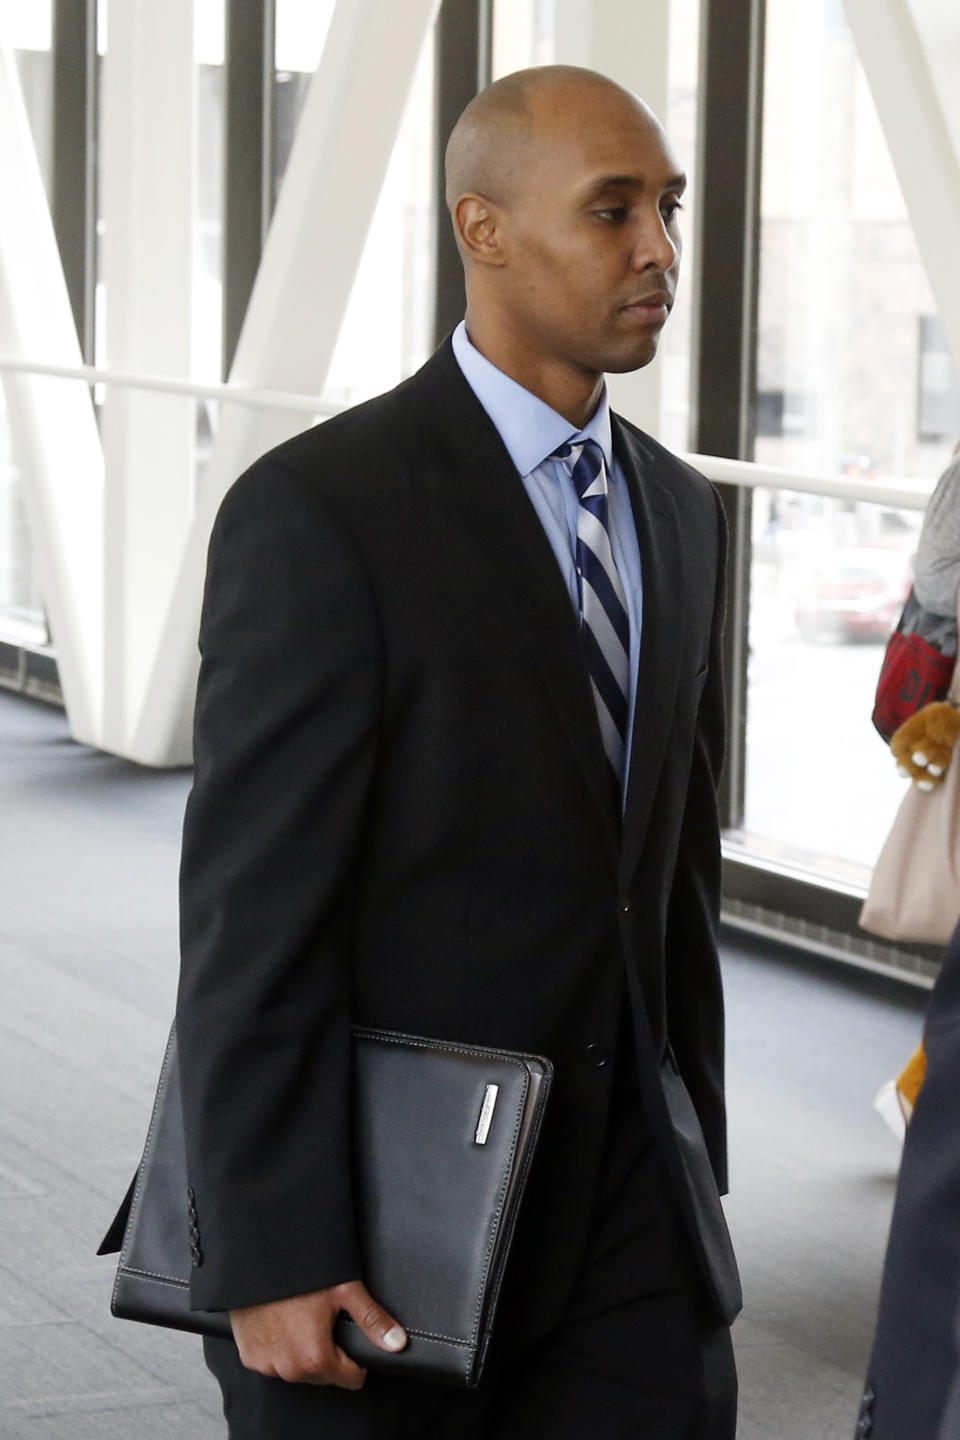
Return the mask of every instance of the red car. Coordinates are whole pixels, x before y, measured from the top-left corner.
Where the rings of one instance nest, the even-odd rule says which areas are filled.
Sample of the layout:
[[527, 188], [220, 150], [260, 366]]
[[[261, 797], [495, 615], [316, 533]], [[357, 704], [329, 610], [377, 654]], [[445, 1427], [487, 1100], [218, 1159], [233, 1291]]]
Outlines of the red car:
[[910, 588], [914, 555], [901, 550], [862, 547], [836, 550], [822, 565], [797, 597], [796, 616], [798, 628], [803, 640], [833, 639], [841, 641], [864, 639], [885, 640], [896, 623]]

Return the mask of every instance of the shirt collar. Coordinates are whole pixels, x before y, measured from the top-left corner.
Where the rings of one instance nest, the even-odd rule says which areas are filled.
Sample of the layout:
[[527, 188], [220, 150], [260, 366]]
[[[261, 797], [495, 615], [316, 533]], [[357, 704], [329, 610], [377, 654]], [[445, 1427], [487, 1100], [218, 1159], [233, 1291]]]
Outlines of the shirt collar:
[[575, 443], [589, 438], [600, 445], [608, 471], [612, 464], [612, 438], [609, 403], [605, 385], [594, 414], [583, 430], [572, 429], [570, 422], [535, 395], [494, 365], [472, 344], [462, 320], [453, 333], [452, 344], [455, 357], [469, 385], [496, 428], [521, 478], [531, 473], [563, 442]]

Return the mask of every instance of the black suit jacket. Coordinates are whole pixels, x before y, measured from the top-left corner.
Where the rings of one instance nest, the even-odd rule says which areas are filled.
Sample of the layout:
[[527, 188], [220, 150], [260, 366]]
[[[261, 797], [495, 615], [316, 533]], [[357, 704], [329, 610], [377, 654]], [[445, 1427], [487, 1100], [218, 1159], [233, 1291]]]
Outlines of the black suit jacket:
[[960, 1433], [960, 1151], [960, 929], [953, 936], [931, 999], [924, 1035], [928, 1069], [906, 1137], [883, 1276], [878, 1323], [858, 1425], [858, 1440], [956, 1440]]
[[513, 1269], [529, 1302], [528, 1332], [546, 1327], [564, 1303], [584, 1240], [602, 1143], [624, 980], [633, 1006], [644, 1095], [698, 1250], [724, 1313], [735, 1314], [740, 1294], [716, 1195], [725, 1169], [721, 992], [715, 938], [720, 881], [715, 786], [723, 746], [719, 643], [724, 529], [717, 497], [704, 478], [623, 421], [614, 419], [614, 445], [630, 485], [643, 560], [644, 614], [633, 756], [623, 823], [613, 803], [574, 613], [555, 557], [498, 434], [462, 376], [448, 344], [399, 388], [299, 436], [259, 460], [228, 493], [213, 530], [204, 602], [195, 739], [195, 778], [185, 820], [182, 872], [182, 971], [177, 1015], [188, 1154], [204, 1257], [191, 1286], [195, 1306], [231, 1308], [319, 1288], [361, 1275], [351, 1200], [349, 1057], [350, 1022], [547, 1054], [557, 1071]]

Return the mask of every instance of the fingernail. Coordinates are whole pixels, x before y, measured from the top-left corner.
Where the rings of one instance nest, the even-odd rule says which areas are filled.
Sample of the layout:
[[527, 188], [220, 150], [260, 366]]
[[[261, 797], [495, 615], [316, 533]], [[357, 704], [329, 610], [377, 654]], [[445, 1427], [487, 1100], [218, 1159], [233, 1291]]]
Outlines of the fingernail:
[[396, 1352], [404, 1348], [407, 1338], [403, 1329], [398, 1326], [394, 1326], [383, 1335], [383, 1344], [386, 1349]]
[[909, 778], [911, 773], [909, 769], [901, 764], [897, 764], [897, 773], [904, 778]]
[[936, 788], [932, 780], [922, 779], [916, 782], [918, 789], [924, 792], [931, 792]]
[[926, 766], [928, 762], [927, 757], [924, 752], [917, 750], [912, 754], [911, 758], [914, 764], [922, 768]]
[[928, 767], [928, 771], [931, 776], [938, 778], [943, 775], [944, 771], [943, 767], [931, 763]]

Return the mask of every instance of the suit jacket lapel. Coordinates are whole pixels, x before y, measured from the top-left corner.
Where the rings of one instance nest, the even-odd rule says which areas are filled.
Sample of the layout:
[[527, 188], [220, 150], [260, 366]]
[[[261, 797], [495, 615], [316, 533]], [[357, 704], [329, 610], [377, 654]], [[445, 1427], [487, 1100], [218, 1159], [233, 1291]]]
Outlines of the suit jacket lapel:
[[433, 464], [433, 482], [443, 504], [451, 511], [493, 574], [527, 640], [603, 819], [612, 854], [617, 846], [617, 819], [610, 795], [608, 772], [594, 705], [582, 657], [576, 619], [554, 553], [500, 436], [463, 376], [447, 342], [411, 382], [419, 387], [424, 434]]
[[627, 783], [621, 854], [621, 879], [625, 886], [633, 875], [643, 847], [650, 812], [673, 717], [679, 662], [679, 639], [683, 606], [683, 557], [675, 499], [660, 474], [657, 460], [614, 414], [613, 421], [614, 448], [630, 491], [640, 550], [643, 593], [642, 632], [629, 773]]

